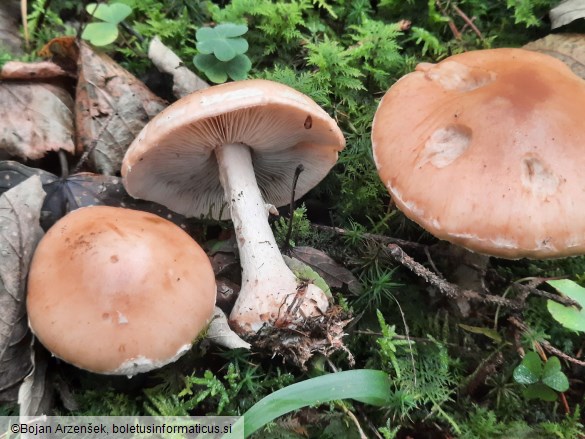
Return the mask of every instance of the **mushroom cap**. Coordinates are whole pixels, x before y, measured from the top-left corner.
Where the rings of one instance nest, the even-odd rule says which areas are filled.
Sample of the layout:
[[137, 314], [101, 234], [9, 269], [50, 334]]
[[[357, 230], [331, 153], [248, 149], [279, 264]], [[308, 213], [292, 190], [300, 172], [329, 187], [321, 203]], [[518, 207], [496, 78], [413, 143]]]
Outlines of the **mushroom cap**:
[[193, 342], [206, 327], [214, 311], [216, 292], [214, 274], [206, 254], [190, 236], [171, 222], [150, 213], [106, 206], [79, 208], [58, 221], [40, 241], [32, 260], [28, 281], [27, 310], [31, 329], [45, 347], [58, 357], [81, 368], [97, 373], [130, 375], [151, 370], [174, 361], [191, 347]]
[[130, 146], [123, 161], [122, 174], [126, 189], [131, 196], [157, 202], [185, 216], [210, 216], [217, 219], [229, 219], [229, 210], [225, 209], [224, 192], [220, 183], [218, 167], [214, 152], [217, 146], [234, 143], [241, 143], [250, 146], [258, 185], [266, 202], [278, 206], [289, 204], [295, 168], [301, 163], [304, 167], [295, 189], [298, 199], [322, 180], [336, 162], [338, 154], [345, 146], [344, 137], [334, 120], [309, 97], [285, 85], [265, 80], [247, 80], [224, 84], [197, 91], [179, 100], [161, 112], [147, 124]]
[[585, 153], [583, 111], [585, 104], [585, 83], [560, 61], [546, 55], [519, 49], [496, 49], [462, 53], [435, 64], [422, 64], [391, 87], [381, 101], [373, 122], [372, 139], [375, 162], [381, 178], [398, 207], [411, 219], [438, 237], [477, 252], [511, 259], [524, 257], [537, 258], [561, 257], [585, 253]]

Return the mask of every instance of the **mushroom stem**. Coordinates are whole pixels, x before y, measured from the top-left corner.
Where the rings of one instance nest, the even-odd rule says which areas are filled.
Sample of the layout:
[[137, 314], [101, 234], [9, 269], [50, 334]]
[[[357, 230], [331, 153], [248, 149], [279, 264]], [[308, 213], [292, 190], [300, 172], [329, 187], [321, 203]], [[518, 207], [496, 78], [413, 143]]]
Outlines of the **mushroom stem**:
[[267, 219], [267, 210], [255, 177], [250, 148], [242, 144], [227, 144], [215, 149], [219, 167], [220, 180], [229, 206], [237, 241], [242, 269], [242, 283], [239, 295], [230, 316], [230, 320], [236, 331], [242, 334], [255, 333], [265, 324], [273, 324], [277, 321], [294, 321], [300, 318], [319, 314], [328, 308], [328, 298], [322, 290], [311, 284], [304, 288], [299, 287], [299, 283], [296, 277], [284, 262]]

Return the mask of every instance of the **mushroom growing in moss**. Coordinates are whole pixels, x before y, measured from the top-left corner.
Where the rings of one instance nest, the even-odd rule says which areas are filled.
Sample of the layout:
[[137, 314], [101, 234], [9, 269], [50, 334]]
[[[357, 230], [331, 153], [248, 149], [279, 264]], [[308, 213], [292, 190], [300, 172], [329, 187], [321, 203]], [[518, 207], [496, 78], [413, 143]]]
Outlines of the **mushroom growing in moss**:
[[330, 171], [345, 143], [343, 135], [333, 119], [310, 98], [287, 86], [264, 80], [252, 80], [229, 83], [198, 91], [172, 104], [146, 125], [127, 151], [122, 170], [125, 187], [132, 196], [158, 202], [179, 213], [193, 217], [209, 216], [219, 219], [231, 218], [234, 224], [242, 269], [242, 288], [229, 319], [238, 333], [255, 333], [265, 324], [274, 324], [279, 318], [296, 320], [300, 318], [319, 315], [328, 308], [328, 298], [322, 290], [311, 284], [302, 286], [283, 260], [268, 222], [268, 213], [275, 206], [287, 205], [290, 201], [294, 171], [298, 165], [303, 165], [304, 171], [300, 176], [296, 190], [297, 199], [312, 188]]
[[439, 238], [483, 254], [514, 259], [523, 257], [538, 258], [561, 257], [585, 253], [585, 188], [582, 177], [585, 166], [585, 127], [582, 116], [585, 103], [585, 82], [560, 61], [546, 55], [519, 49], [495, 49], [469, 52], [450, 57], [437, 64], [422, 64], [391, 87], [381, 101], [373, 122], [372, 137], [374, 157], [380, 176], [398, 207], [410, 218]]
[[78, 209], [59, 220], [41, 240], [34, 254], [28, 278], [27, 309], [31, 329], [42, 344], [56, 356], [83, 369], [104, 374], [133, 375], [160, 367], [174, 361], [190, 349], [192, 344], [207, 326], [213, 314], [216, 294], [215, 278], [207, 255], [190, 236], [173, 223], [150, 213], [113, 207], [97, 206]]

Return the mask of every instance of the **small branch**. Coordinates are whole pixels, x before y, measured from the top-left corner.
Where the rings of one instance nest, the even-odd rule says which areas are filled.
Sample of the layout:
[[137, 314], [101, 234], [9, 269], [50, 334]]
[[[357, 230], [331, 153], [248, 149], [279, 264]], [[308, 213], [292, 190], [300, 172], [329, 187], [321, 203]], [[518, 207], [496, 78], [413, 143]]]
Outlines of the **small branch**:
[[[571, 363], [581, 366], [585, 366], [585, 362], [572, 357], [556, 348], [547, 341], [539, 341], [540, 345], [547, 351], [551, 354], [555, 355]], [[530, 332], [530, 328], [523, 322], [518, 318], [513, 316], [509, 316], [508, 320], [512, 325], [519, 329], [523, 332]]]
[[530, 285], [526, 285], [518, 283], [514, 283], [514, 287], [521, 291], [527, 296], [530, 294], [538, 295], [566, 306], [573, 306], [580, 310], [581, 310], [581, 306], [579, 303], [568, 297], [540, 290]]
[[450, 283], [425, 267], [406, 254], [397, 244], [389, 244], [387, 247], [392, 258], [435, 287], [443, 294], [449, 298], [453, 299], [464, 298], [470, 300], [497, 305], [504, 306], [516, 310], [521, 310], [524, 305], [520, 302], [511, 300], [498, 296], [484, 294], [470, 290], [464, 290], [455, 285]]
[[481, 362], [472, 374], [464, 380], [463, 384], [460, 386], [462, 395], [472, 395], [478, 387], [485, 382], [487, 377], [494, 374], [503, 363], [504, 359], [502, 353], [497, 349]]
[[291, 198], [290, 207], [290, 214], [288, 228], [284, 245], [284, 253], [289, 253], [292, 247], [291, 246], [290, 241], [292, 233], [294, 218], [294, 214], [295, 196], [296, 188], [299, 176], [304, 171], [304, 167], [301, 163], [296, 167], [295, 171], [292, 184]]
[[[423, 252], [429, 247], [427, 245], [386, 236], [368, 233], [361, 233], [361, 235], [364, 239], [373, 241], [377, 243], [385, 245], [390, 244], [396, 244], [403, 247], [418, 251]], [[311, 227], [319, 231], [328, 232], [343, 236], [346, 236], [352, 232], [345, 229], [341, 228], [317, 224], [311, 224]]]
[[465, 22], [474, 32], [479, 38], [483, 40], [483, 36], [481, 32], [473, 22], [473, 19], [470, 19], [456, 4], [452, 4], [451, 6], [452, 8]]

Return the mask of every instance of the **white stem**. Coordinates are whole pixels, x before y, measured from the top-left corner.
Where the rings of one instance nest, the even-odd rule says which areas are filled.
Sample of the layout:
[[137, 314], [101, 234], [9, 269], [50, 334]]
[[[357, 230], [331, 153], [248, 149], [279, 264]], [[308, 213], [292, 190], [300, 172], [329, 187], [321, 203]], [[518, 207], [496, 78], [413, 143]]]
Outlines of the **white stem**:
[[293, 319], [304, 316], [319, 315], [319, 310], [324, 311], [329, 307], [327, 297], [318, 287], [311, 285], [306, 289], [297, 290], [298, 284], [297, 279], [284, 262], [268, 222], [266, 206], [256, 181], [249, 147], [241, 144], [227, 144], [215, 149], [221, 181], [234, 225], [242, 269], [242, 286], [237, 300], [230, 316], [230, 320], [237, 332], [244, 333], [256, 332], [265, 324], [273, 324], [278, 318], [286, 319], [290, 304], [302, 302], [298, 312], [288, 317]]

